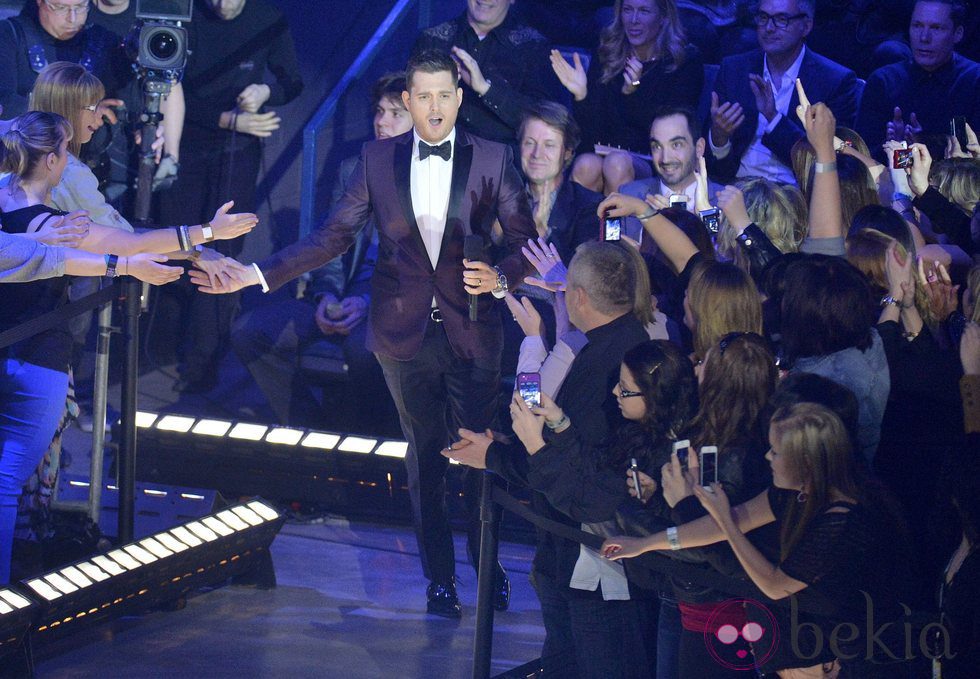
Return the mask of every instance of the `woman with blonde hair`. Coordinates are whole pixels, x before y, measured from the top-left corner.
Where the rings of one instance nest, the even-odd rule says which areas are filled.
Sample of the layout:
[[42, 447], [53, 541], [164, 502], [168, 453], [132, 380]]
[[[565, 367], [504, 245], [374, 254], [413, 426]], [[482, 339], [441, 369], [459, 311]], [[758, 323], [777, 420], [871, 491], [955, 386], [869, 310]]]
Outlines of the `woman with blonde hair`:
[[[127, 274], [158, 285], [178, 279], [179, 268], [161, 266], [167, 257], [142, 253], [174, 248], [174, 232], [152, 232], [138, 236], [88, 223], [77, 215], [68, 219], [64, 229], [56, 224], [67, 214], [45, 205], [51, 188], [59, 183], [66, 164], [72, 131], [70, 124], [59, 115], [33, 111], [14, 119], [0, 138], [0, 171], [11, 173], [11, 179], [0, 191], [3, 231], [41, 240], [50, 232], [70, 232], [84, 250], [105, 255], [105, 275]], [[0, 585], [9, 581], [10, 557], [17, 503], [23, 483], [38, 464], [55, 433], [62, 416], [69, 383], [70, 336], [63, 328], [45, 331], [3, 350], [0, 386]], [[8, 330], [43, 313], [53, 311], [66, 302], [68, 281], [65, 277], [6, 286], [0, 312], [0, 331]]]
[[738, 237], [747, 226], [745, 220], [756, 225], [780, 253], [797, 252], [806, 235], [807, 216], [808, 212], [805, 199], [798, 189], [763, 178], [755, 177], [737, 182], [737, 192], [728, 187], [721, 191], [718, 200], [723, 209], [724, 217], [716, 244], [719, 255], [730, 260], [747, 272], [751, 272], [751, 259], [737, 241]]
[[577, 53], [573, 55], [573, 63], [569, 64], [557, 50], [551, 52], [551, 64], [559, 79], [574, 97], [574, 114], [583, 131], [583, 142], [590, 151], [596, 144], [608, 147], [602, 154], [586, 152], [575, 161], [572, 179], [592, 190], [609, 194], [633, 179], [651, 176], [649, 136], [653, 110], [665, 105], [696, 107], [703, 84], [703, 68], [699, 51], [687, 42], [674, 0], [615, 0], [613, 22], [602, 31], [599, 48], [586, 69]]
[[732, 264], [706, 261], [696, 266], [690, 278], [684, 301], [684, 323], [692, 331], [695, 360], [704, 361], [709, 349], [727, 334], [734, 332], [749, 332], [761, 335], [763, 331], [761, 297], [755, 284], [748, 274]]

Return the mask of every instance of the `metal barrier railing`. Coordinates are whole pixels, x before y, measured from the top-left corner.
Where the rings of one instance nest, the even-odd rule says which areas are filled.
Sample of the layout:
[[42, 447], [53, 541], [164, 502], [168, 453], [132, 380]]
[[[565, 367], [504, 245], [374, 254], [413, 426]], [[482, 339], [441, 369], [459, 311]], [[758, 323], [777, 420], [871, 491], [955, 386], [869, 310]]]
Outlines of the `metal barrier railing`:
[[[97, 348], [93, 421], [93, 445], [90, 472], [89, 498], [87, 505], [71, 506], [72, 509], [86, 509], [93, 522], [98, 522], [101, 498], [104, 451], [108, 372], [109, 338], [114, 329], [111, 323], [113, 306], [118, 301], [122, 309], [122, 322], [118, 330], [124, 339], [125, 357], [123, 372], [121, 407], [121, 437], [118, 456], [118, 480], [119, 496], [118, 537], [121, 542], [130, 542], [133, 538], [135, 510], [136, 400], [138, 369], [138, 323], [140, 308], [141, 284], [135, 278], [121, 277], [97, 292], [0, 333], [0, 349], [30, 338], [44, 331], [63, 326], [71, 318], [99, 308], [99, 336]], [[51, 407], [63, 407], [63, 404], [51, 404]]]
[[368, 68], [413, 7], [419, 5], [418, 26], [419, 30], [429, 26], [431, 15], [431, 0], [399, 0], [334, 87], [306, 125], [303, 132], [303, 147], [299, 239], [304, 237], [312, 231], [314, 217], [317, 171], [318, 136], [334, 115], [341, 99], [350, 87]]

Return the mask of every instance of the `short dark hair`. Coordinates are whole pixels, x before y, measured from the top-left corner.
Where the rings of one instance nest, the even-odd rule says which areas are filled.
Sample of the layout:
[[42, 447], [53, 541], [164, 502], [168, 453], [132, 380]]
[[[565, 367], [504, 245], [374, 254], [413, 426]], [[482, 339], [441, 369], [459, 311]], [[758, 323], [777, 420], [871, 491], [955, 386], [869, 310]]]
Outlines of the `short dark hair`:
[[700, 137], [700, 126], [697, 115], [693, 109], [687, 106], [671, 105], [664, 105], [658, 107], [653, 111], [649, 130], [652, 131], [653, 124], [660, 119], [676, 115], [680, 115], [685, 118], [691, 137], [692, 141], [696, 142]]
[[518, 140], [522, 139], [526, 127], [530, 121], [536, 119], [561, 132], [563, 137], [563, 146], [565, 150], [575, 152], [581, 142], [581, 130], [578, 124], [565, 106], [560, 103], [542, 100], [534, 103], [524, 109], [521, 122], [517, 136]]
[[785, 288], [781, 308], [781, 331], [786, 357], [791, 361], [801, 358], [828, 355], [841, 350], [853, 347], [863, 351], [872, 346], [872, 320], [875, 306], [869, 283], [863, 274], [843, 258], [823, 255], [810, 255], [789, 265], [785, 274]]
[[401, 106], [402, 104], [401, 93], [407, 89], [406, 84], [405, 72], [388, 72], [380, 77], [373, 85], [371, 95], [371, 101], [372, 109], [380, 105], [382, 99], [390, 99], [395, 101]]
[[965, 25], [967, 14], [967, 8], [966, 3], [961, 0], [916, 0], [913, 6], [913, 12], [915, 6], [920, 2], [929, 2], [947, 5], [950, 7], [950, 15], [954, 28]]
[[636, 269], [629, 253], [625, 249], [630, 245], [621, 245], [611, 242], [587, 241], [579, 245], [569, 266], [568, 287], [581, 289], [585, 291], [592, 305], [597, 311], [610, 316], [632, 311], [635, 305]]
[[432, 74], [447, 71], [451, 73], [454, 87], [458, 87], [458, 68], [451, 55], [446, 51], [431, 49], [415, 53], [408, 61], [405, 72], [406, 84], [406, 91], [411, 87], [413, 77], [416, 72]]

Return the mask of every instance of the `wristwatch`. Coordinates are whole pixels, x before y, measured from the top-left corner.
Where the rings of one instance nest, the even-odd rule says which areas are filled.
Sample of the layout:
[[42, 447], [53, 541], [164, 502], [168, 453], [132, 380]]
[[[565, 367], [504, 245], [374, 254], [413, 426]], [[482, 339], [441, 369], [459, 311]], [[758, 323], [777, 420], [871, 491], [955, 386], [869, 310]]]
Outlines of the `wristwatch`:
[[117, 271], [116, 269], [118, 261], [118, 255], [105, 255], [106, 267], [106, 271], [104, 275], [109, 278], [113, 278], [117, 276]]
[[497, 275], [497, 286], [490, 292], [496, 299], [503, 299], [509, 290], [507, 278], [506, 276], [499, 267], [495, 266], [493, 268]]
[[202, 233], [205, 241], [208, 242], [214, 240], [214, 236], [213, 229], [210, 223], [208, 221], [202, 225]]

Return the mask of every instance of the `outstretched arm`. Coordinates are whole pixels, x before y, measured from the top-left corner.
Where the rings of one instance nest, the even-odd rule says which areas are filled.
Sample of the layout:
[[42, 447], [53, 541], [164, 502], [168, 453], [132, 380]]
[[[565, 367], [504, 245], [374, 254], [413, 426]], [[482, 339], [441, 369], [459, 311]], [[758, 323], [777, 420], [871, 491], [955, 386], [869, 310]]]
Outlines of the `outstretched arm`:
[[600, 218], [609, 217], [635, 216], [642, 223], [647, 234], [654, 239], [658, 246], [668, 258], [677, 271], [683, 271], [688, 262], [698, 251], [696, 247], [686, 234], [650, 204], [652, 197], [648, 196], [646, 201], [614, 192], [600, 204], [597, 211]]

